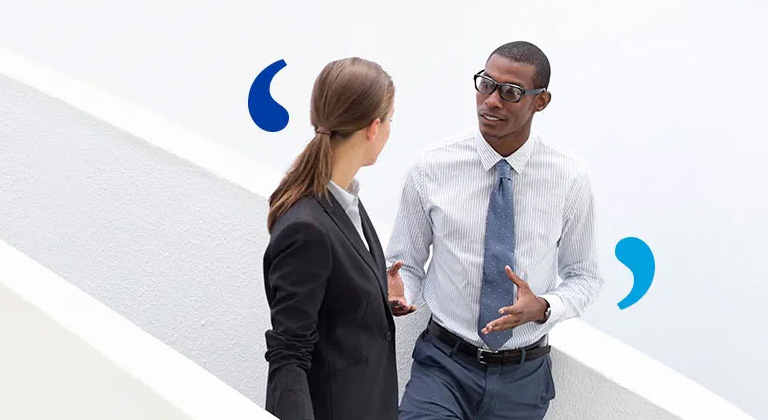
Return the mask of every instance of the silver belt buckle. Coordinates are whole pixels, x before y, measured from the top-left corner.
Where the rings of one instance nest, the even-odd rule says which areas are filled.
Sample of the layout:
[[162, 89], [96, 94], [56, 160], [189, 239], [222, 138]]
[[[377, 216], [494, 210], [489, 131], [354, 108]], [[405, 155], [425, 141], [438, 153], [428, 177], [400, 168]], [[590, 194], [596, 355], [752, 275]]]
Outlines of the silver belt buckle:
[[483, 355], [486, 354], [497, 354], [498, 352], [499, 351], [486, 350], [479, 348], [477, 350], [477, 359], [481, 364], [488, 365], [486, 364], [488, 363], [483, 360]]

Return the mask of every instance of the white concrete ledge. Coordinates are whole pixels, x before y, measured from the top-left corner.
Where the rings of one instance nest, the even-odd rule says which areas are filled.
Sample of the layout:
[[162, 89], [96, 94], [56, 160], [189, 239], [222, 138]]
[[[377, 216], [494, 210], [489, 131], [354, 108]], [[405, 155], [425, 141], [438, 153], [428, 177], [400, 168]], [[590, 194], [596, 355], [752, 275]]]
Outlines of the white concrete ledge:
[[[652, 418], [630, 416], [631, 411], [641, 405], [640, 401], [633, 399], [627, 402], [623, 389], [640, 399], [651, 403], [664, 413], [683, 419], [716, 419], [745, 420], [754, 418], [716, 394], [661, 363], [581, 320], [569, 320], [556, 327], [551, 334], [550, 342], [556, 350], [555, 379], [561, 389], [565, 388], [574, 394], [564, 397], [569, 403], [578, 398], [588, 401], [570, 406], [594, 405], [592, 409], [597, 410], [610, 404], [616, 405], [614, 412], [620, 416], [599, 418]], [[583, 411], [581, 416], [569, 415], [563, 419], [592, 419], [588, 412]], [[585, 367], [591, 371], [576, 375], [568, 372], [563, 369], [581, 369]], [[557, 407], [566, 410], [562, 401], [556, 401]], [[589, 391], [601, 390], [605, 395], [599, 396]], [[622, 389], [611, 386], [605, 387], [610, 383]]]
[[248, 399], [202, 368], [4, 242], [0, 242], [0, 329], [3, 343], [0, 348], [0, 419], [71, 419], [75, 420], [130, 419], [197, 419], [202, 420], [274, 418]]

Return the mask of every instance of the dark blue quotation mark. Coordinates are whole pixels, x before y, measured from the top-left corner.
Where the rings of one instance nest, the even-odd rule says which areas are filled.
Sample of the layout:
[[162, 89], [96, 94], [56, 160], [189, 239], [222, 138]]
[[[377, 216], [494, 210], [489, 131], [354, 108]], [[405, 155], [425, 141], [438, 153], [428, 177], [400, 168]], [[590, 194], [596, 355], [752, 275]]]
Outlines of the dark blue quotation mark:
[[269, 132], [276, 132], [282, 130], [287, 126], [289, 119], [289, 114], [287, 110], [273, 99], [270, 93], [270, 85], [275, 75], [286, 66], [285, 61], [281, 59], [273, 63], [260, 72], [254, 81], [250, 89], [248, 99], [248, 106], [250, 115], [255, 124], [260, 128]]
[[645, 242], [638, 238], [634, 237], [627, 237], [618, 242], [615, 249], [615, 254], [619, 261], [630, 269], [634, 277], [633, 287], [630, 292], [622, 301], [618, 303], [619, 308], [623, 310], [639, 301], [648, 291], [652, 283], [655, 272], [655, 260], [652, 252], [650, 248]]

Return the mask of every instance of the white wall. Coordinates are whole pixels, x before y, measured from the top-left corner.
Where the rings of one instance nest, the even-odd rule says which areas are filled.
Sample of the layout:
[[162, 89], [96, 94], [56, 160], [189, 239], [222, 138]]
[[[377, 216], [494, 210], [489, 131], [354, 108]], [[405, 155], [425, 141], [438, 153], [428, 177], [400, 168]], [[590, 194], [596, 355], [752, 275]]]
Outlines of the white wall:
[[[0, 50], [0, 165], [1, 195], [9, 198], [0, 205], [0, 236], [55, 270], [67, 273], [67, 278], [163, 340], [262, 404], [266, 374], [261, 333], [268, 327], [269, 312], [258, 288], [250, 288], [253, 273], [236, 270], [241, 266], [258, 266], [267, 235], [262, 228], [251, 232], [258, 248], [228, 260], [221, 252], [221, 243], [214, 243], [202, 253], [197, 247], [210, 241], [210, 232], [194, 223], [217, 227], [233, 237], [228, 246], [249, 248], [232, 230], [250, 230], [249, 223], [265, 220], [249, 206], [241, 206], [243, 188], [256, 198], [256, 210], [261, 207], [259, 195], [273, 188], [277, 177], [259, 164], [209, 142], [132, 105]], [[559, 326], [552, 335], [554, 375], [558, 395], [548, 419], [748, 419], [747, 415], [718, 396], [658, 362], [576, 319]], [[73, 309], [86, 326], [110, 317], [76, 309], [95, 303], [19, 252], [0, 242], [0, 281], [34, 305], [44, 296], [55, 308]], [[153, 376], [152, 364], [164, 366], [165, 356], [145, 353], [142, 346], [133, 346], [138, 328], [124, 330], [102, 325], [102, 330], [86, 330], [102, 347], [86, 361], [142, 356], [139, 371]], [[398, 364], [401, 392], [408, 378], [414, 339], [424, 327], [429, 314], [424, 307], [414, 315], [398, 319]], [[24, 344], [32, 334], [42, 341], [56, 332], [32, 323], [30, 332], [19, 324], [6, 338]], [[16, 368], [2, 376], [1, 401], [21, 391], [13, 385], [26, 369]], [[38, 362], [10, 346], [11, 354], [0, 354], [10, 366], [21, 357], [26, 365]], [[48, 317], [68, 327], [68, 312], [43, 310]], [[194, 228], [146, 231], [142, 226], [175, 226], [186, 220]], [[121, 216], [104, 222], [93, 208], [108, 213], [119, 206]], [[51, 391], [33, 384], [26, 390], [31, 399]], [[103, 376], [93, 380], [110, 389], [120, 378]], [[175, 187], [182, 181], [200, 194], [179, 194]], [[216, 207], [199, 197], [216, 189]], [[196, 379], [175, 373], [165, 376], [195, 384]], [[217, 288], [206, 288], [203, 282], [216, 274]], [[78, 377], [77, 365], [61, 374]], [[18, 316], [0, 312], [0, 319], [13, 320]], [[173, 256], [157, 263], [151, 255]], [[173, 211], [165, 211], [170, 194], [173, 200]], [[163, 174], [162, 178], [141, 178], [148, 173]], [[33, 281], [40, 277], [53, 279], [42, 285]], [[214, 322], [196, 323], [200, 318]], [[179, 388], [170, 384], [165, 391]], [[386, 233], [386, 224], [377, 227]]]
[[[536, 129], [574, 149], [590, 166], [598, 204], [600, 255], [607, 283], [599, 300], [586, 316], [587, 321], [693, 378], [758, 417], [768, 417], [768, 404], [762, 396], [761, 378], [768, 376], [768, 363], [761, 357], [768, 349], [762, 298], [768, 290], [758, 265], [767, 249], [768, 226], [762, 221], [768, 206], [759, 192], [767, 189], [768, 178], [759, 173], [767, 148], [760, 112], [768, 90], [764, 54], [766, 3], [753, 1], [716, 2], [691, 0], [628, 2], [582, 1], [447, 3], [391, 1], [367, 9], [352, 1], [298, 3], [291, 8], [276, 2], [78, 2], [74, 4], [5, 0], [0, 3], [0, 44], [132, 101], [282, 170], [309, 138], [307, 104], [313, 77], [328, 60], [354, 54], [379, 61], [394, 76], [398, 91], [393, 136], [378, 165], [362, 172], [363, 200], [375, 216], [388, 223], [394, 216], [400, 179], [415, 151], [449, 134], [475, 126], [470, 78], [494, 47], [511, 39], [528, 39], [540, 45], [553, 61], [553, 103], [538, 119]], [[273, 95], [292, 112], [288, 129], [268, 136], [253, 125], [246, 112], [248, 86], [260, 69], [281, 57], [289, 64], [274, 80]], [[657, 277], [649, 295], [634, 307], [620, 312], [615, 305], [631, 288], [631, 274], [613, 258], [613, 246], [624, 236], [638, 236], [649, 242], [657, 257]], [[723, 348], [739, 347], [738, 357], [723, 357]], [[173, 317], [158, 307], [160, 320]]]
[[0, 335], [4, 339], [0, 351], [0, 418], [18, 420], [112, 420], [145, 419], [170, 420], [271, 419], [275, 418], [217, 378], [20, 252], [0, 240]]

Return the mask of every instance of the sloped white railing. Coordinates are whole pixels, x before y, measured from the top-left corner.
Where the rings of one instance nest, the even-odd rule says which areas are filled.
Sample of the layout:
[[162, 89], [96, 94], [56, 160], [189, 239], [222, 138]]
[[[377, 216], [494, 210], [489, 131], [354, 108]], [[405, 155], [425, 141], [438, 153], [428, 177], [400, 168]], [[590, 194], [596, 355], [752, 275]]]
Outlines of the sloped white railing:
[[232, 419], [267, 419], [275, 418], [213, 375], [44, 267], [0, 240], [0, 386], [0, 419], [190, 419], [209, 420]]

